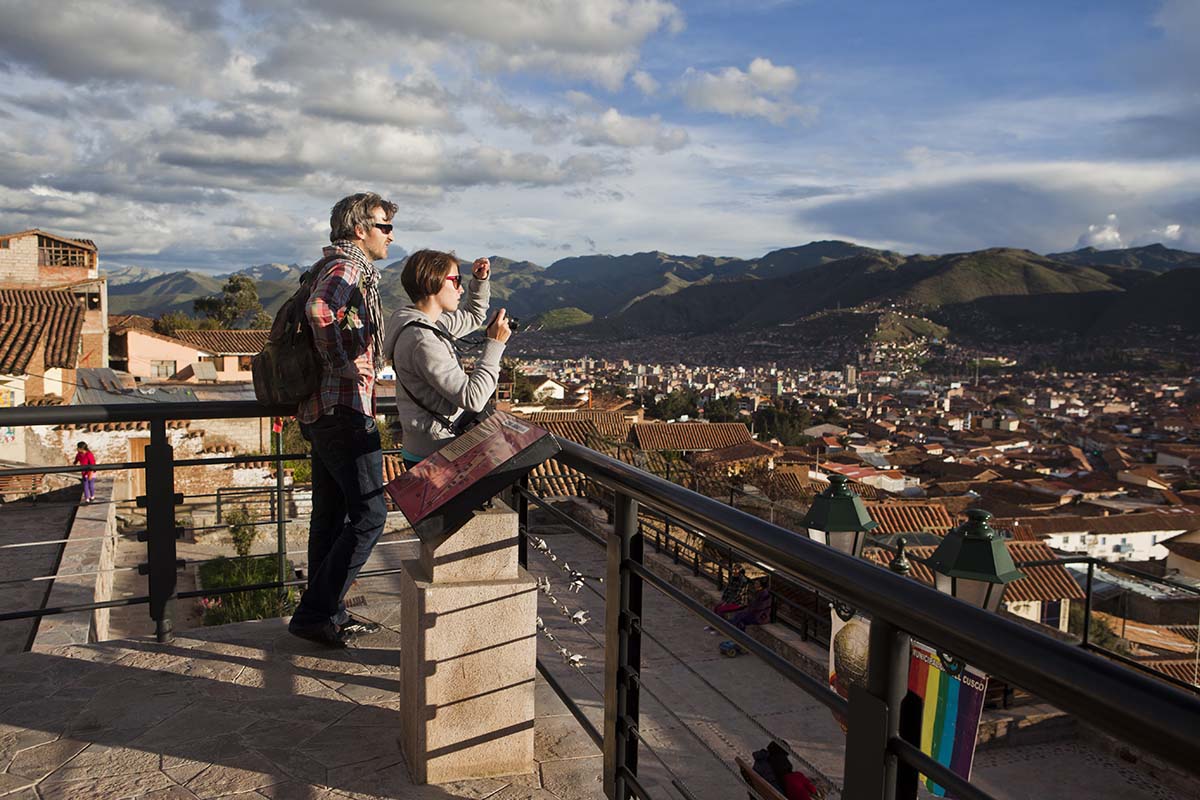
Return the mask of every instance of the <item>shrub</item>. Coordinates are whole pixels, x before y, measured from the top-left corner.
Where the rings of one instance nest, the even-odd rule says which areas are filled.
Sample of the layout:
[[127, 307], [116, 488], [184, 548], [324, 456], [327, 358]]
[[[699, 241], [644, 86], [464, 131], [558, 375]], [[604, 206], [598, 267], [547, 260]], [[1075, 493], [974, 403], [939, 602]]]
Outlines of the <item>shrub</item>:
[[[199, 602], [204, 625], [215, 625], [292, 615], [299, 601], [299, 591], [293, 587], [285, 589], [262, 589], [201, 598]], [[215, 589], [272, 582], [278, 580], [278, 561], [274, 554], [254, 557], [222, 558], [201, 565], [198, 574], [201, 587], [205, 589]], [[290, 561], [284, 574], [291, 574]]]
[[229, 526], [234, 548], [240, 558], [248, 557], [258, 533], [258, 528], [253, 524], [254, 516], [244, 504], [232, 509], [225, 514], [225, 521]]

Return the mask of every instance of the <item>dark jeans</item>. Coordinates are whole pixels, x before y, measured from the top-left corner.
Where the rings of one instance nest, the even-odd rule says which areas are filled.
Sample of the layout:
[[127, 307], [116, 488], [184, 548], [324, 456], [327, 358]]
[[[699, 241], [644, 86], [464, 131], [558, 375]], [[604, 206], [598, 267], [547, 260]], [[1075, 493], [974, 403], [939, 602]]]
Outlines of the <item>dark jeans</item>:
[[308, 548], [309, 580], [293, 619], [293, 624], [307, 626], [330, 621], [340, 626], [349, 618], [344, 603], [345, 595], [382, 533], [387, 513], [382, 467], [381, 441], [375, 420], [347, 407], [339, 406], [312, 424], [300, 424], [302, 434], [312, 445], [312, 507]]

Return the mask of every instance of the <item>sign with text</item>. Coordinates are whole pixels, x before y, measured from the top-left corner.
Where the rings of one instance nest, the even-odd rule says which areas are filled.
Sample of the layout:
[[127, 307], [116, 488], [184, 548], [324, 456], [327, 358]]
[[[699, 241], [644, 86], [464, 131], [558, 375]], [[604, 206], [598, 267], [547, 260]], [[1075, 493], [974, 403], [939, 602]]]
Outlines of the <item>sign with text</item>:
[[[920, 749], [936, 761], [946, 766], [965, 780], [969, 780], [989, 676], [973, 667], [964, 664], [956, 674], [947, 671], [936, 650], [917, 641], [912, 641], [908, 689], [922, 699], [922, 711]], [[946, 796], [946, 789], [927, 776], [922, 776], [926, 787], [934, 796]]]
[[473, 510], [560, 450], [553, 436], [543, 429], [504, 412], [497, 411], [386, 485], [386, 490], [419, 536], [438, 534], [466, 521]]

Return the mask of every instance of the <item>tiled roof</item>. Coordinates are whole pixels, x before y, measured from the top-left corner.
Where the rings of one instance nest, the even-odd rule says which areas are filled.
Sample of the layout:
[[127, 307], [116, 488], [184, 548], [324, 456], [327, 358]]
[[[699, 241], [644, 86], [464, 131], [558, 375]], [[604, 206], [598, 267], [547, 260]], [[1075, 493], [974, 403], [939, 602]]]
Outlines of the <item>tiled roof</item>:
[[915, 532], [930, 532], [943, 534], [953, 526], [953, 520], [944, 505], [935, 503], [919, 502], [887, 502], [867, 504], [867, 510], [873, 520], [880, 524], [875, 533], [884, 534]]
[[578, 496], [582, 495], [581, 484], [586, 479], [584, 475], [554, 459], [548, 459], [537, 466], [530, 474], [531, 490], [542, 496]]
[[[1067, 599], [1084, 599], [1085, 595], [1063, 564], [1023, 568], [1025, 576], [1009, 584], [1004, 596], [1004, 602], [1049, 601]], [[1043, 543], [1009, 541], [1008, 546], [1009, 552], [1015, 562], [1051, 560], [1055, 558], [1053, 551]], [[915, 557], [911, 562], [911, 576], [929, 585], [934, 585], [932, 570], [915, 558], [928, 559], [934, 551], [934, 546], [909, 547], [906, 552]], [[891, 551], [872, 547], [864, 549], [864, 558], [885, 567], [889, 566], [894, 556]]]
[[1189, 507], [1174, 507], [1169, 510], [1141, 513], [1120, 514], [1103, 517], [1059, 516], [1029, 517], [1010, 519], [997, 519], [992, 522], [993, 527], [1012, 528], [1015, 524], [1036, 536], [1069, 533], [1089, 533], [1103, 535], [1129, 533], [1200, 529], [1200, 509], [1194, 510]]
[[1180, 658], [1174, 659], [1162, 659], [1144, 660], [1139, 662], [1155, 671], [1169, 676], [1179, 681], [1196, 686], [1200, 686], [1200, 669], [1195, 658]]
[[554, 419], [537, 420], [530, 417], [528, 419], [560, 439], [564, 439], [590, 447], [598, 435], [597, 427], [590, 420], [566, 418], [561, 415], [554, 415]]
[[152, 330], [155, 320], [149, 317], [135, 314], [110, 314], [108, 317], [108, 323], [110, 331], [114, 331], [130, 328], [144, 330]]
[[[768, 493], [774, 500], [786, 499], [804, 502], [811, 502], [813, 496], [825, 490], [829, 485], [827, 481], [808, 477], [794, 471], [777, 469], [771, 473]], [[883, 500], [894, 495], [870, 485], [850, 481], [848, 484], [851, 490], [865, 500]]]
[[0, 374], [20, 375], [24, 373], [37, 347], [44, 347], [45, 367], [75, 368], [77, 362], [84, 316], [83, 302], [70, 292], [53, 290], [0, 290]]
[[632, 425], [629, 436], [632, 443], [642, 450], [653, 451], [669, 450], [676, 451], [715, 450], [751, 440], [750, 431], [744, 423], [641, 423]]
[[215, 354], [256, 354], [262, 350], [266, 343], [269, 332], [267, 329], [250, 329], [246, 330], [177, 330], [173, 336], [178, 339]]
[[1172, 554], [1184, 559], [1200, 562], [1200, 542], [1178, 542], [1173, 540], [1169, 540], [1162, 543]]
[[1160, 650], [1188, 653], [1194, 653], [1194, 643], [1188, 638], [1173, 632], [1169, 626], [1155, 624], [1093, 610], [1091, 612], [1092, 616], [1106, 623], [1111, 630], [1122, 638], [1135, 644]]
[[545, 427], [544, 423], [552, 422], [558, 420], [586, 420], [592, 423], [600, 434], [606, 438], [624, 442], [628, 437], [631, 424], [622, 412], [616, 411], [589, 409], [579, 409], [572, 411], [564, 411], [560, 412], [548, 411], [536, 412], [526, 416], [530, 421]]
[[698, 468], [710, 467], [716, 465], [751, 460], [763, 460], [771, 458], [777, 452], [774, 448], [751, 440], [719, 449], [697, 452], [689, 455], [688, 460], [692, 465]]

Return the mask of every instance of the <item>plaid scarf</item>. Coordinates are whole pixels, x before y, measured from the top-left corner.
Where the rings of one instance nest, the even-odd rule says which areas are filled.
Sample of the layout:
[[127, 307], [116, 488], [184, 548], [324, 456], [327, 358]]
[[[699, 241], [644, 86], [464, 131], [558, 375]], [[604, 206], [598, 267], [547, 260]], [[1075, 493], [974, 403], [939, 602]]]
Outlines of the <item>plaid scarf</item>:
[[380, 275], [373, 261], [369, 259], [357, 244], [349, 240], [340, 240], [332, 243], [332, 247], [337, 249], [360, 268], [361, 279], [360, 284], [367, 307], [368, 317], [372, 338], [373, 360], [376, 371], [382, 370], [386, 361], [384, 350], [385, 321], [378, 287]]

